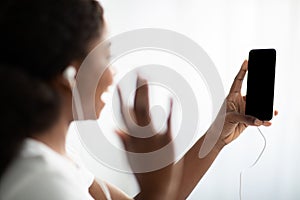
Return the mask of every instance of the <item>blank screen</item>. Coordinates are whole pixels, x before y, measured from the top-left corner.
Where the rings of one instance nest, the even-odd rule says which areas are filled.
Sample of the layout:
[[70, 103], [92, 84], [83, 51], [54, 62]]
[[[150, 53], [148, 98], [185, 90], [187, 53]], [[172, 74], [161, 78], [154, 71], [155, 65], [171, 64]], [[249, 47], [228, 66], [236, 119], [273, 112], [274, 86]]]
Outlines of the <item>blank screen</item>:
[[275, 71], [276, 53], [275, 49], [259, 49], [255, 50], [251, 50], [249, 54], [248, 71], [247, 89], [246, 102], [246, 115], [251, 115], [261, 120], [271, 120], [273, 115], [274, 86], [275, 76]]

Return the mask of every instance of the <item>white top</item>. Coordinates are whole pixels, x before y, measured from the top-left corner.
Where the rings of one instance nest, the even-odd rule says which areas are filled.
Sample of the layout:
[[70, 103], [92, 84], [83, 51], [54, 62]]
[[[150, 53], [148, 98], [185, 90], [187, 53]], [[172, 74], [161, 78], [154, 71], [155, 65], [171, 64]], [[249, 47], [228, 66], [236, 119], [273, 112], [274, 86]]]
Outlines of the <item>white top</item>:
[[90, 200], [94, 199], [89, 195], [88, 189], [94, 180], [94, 176], [82, 166], [60, 155], [41, 142], [29, 138], [24, 141], [24, 145], [22, 146], [20, 154], [11, 165], [3, 176], [0, 183], [0, 199], [3, 200], [51, 200]]

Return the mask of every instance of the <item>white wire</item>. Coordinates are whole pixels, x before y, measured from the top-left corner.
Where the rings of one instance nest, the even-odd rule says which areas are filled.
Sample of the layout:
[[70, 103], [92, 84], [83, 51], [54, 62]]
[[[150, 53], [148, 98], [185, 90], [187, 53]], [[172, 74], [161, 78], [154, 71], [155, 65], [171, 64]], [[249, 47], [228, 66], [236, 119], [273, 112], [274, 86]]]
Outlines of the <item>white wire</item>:
[[74, 84], [73, 87], [73, 96], [75, 107], [76, 112], [77, 116], [78, 117], [74, 119], [78, 120], [84, 120], [84, 115], [82, 105], [81, 99], [78, 88], [76, 84]]
[[264, 146], [262, 150], [257, 158], [253, 164], [246, 168], [242, 170], [241, 170], [240, 174], [239, 191], [239, 199], [242, 200], [242, 176], [245, 170], [247, 170], [254, 167], [258, 162], [263, 154], [265, 150], [267, 143], [266, 139], [264, 135], [258, 126], [257, 128], [259, 132], [263, 138], [264, 142]]

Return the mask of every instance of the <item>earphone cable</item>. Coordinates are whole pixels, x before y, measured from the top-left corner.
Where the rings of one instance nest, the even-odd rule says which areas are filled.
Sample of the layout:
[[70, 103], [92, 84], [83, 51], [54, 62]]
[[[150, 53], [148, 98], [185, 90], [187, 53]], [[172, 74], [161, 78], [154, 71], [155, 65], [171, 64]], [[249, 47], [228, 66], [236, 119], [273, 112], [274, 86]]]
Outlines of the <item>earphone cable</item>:
[[248, 167], [244, 169], [240, 172], [239, 181], [239, 199], [242, 200], [242, 176], [245, 170], [252, 168], [257, 164], [264, 152], [267, 144], [266, 138], [263, 133], [258, 126], [257, 128], [264, 141], [264, 146], [262, 150], [257, 158], [253, 164]]

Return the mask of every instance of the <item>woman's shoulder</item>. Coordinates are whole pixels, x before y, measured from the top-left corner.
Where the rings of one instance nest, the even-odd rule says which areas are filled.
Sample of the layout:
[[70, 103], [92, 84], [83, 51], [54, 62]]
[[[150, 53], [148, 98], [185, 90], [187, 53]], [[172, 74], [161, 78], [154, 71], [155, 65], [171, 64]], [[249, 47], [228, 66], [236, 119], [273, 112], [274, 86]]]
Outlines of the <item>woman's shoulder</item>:
[[47, 197], [54, 199], [76, 199], [74, 193], [76, 186], [72, 181], [60, 171], [50, 167], [44, 159], [40, 157], [30, 157], [32, 158], [20, 159], [16, 160], [10, 167], [2, 178], [0, 185], [0, 199], [22, 199], [26, 200], [43, 199], [48, 199]]
[[78, 178], [78, 170], [64, 158], [56, 154], [45, 147], [31, 140], [30, 144], [24, 147], [17, 158], [13, 162], [4, 174], [0, 182], [0, 199], [8, 199], [12, 200], [17, 199], [31, 200], [40, 199], [82, 199], [88, 199], [89, 196], [87, 187], [80, 182]]

